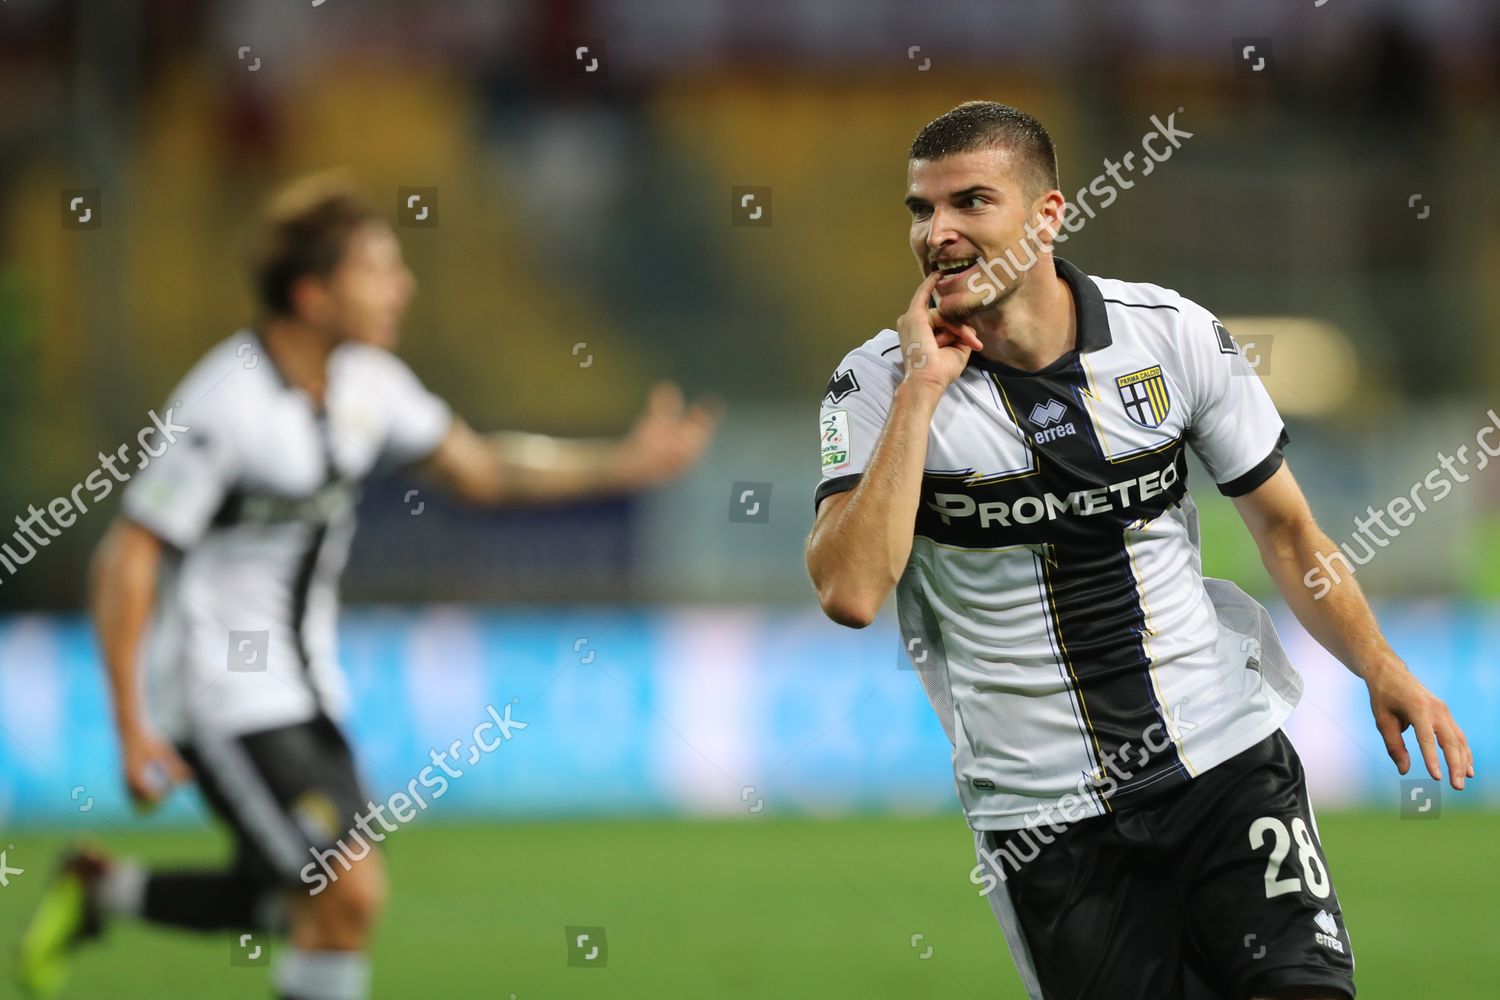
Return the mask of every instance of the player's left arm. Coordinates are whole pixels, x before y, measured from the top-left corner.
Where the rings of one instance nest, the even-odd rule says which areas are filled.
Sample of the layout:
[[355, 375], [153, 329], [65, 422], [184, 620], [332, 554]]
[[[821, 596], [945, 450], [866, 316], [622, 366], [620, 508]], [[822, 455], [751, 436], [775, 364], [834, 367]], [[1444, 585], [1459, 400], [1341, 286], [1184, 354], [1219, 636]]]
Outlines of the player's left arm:
[[1331, 586], [1325, 582], [1318, 595], [1304, 581], [1320, 567], [1319, 554], [1331, 559], [1338, 549], [1316, 523], [1305, 498], [1285, 463], [1254, 490], [1232, 499], [1258, 546], [1264, 565], [1301, 624], [1325, 648], [1367, 683], [1373, 715], [1388, 751], [1401, 774], [1407, 774], [1411, 762], [1402, 735], [1407, 728], [1413, 728], [1429, 775], [1440, 782], [1439, 746], [1447, 760], [1452, 788], [1462, 790], [1466, 779], [1474, 776], [1473, 752], [1446, 704], [1429, 692], [1398, 657], [1382, 635], [1374, 615], [1353, 574], [1333, 574]]
[[514, 432], [481, 434], [455, 416], [437, 447], [420, 468], [467, 501], [488, 504], [566, 500], [633, 492], [666, 483], [698, 463], [710, 445], [719, 417], [719, 406], [704, 402], [688, 405], [676, 384], [660, 383], [653, 387], [645, 407], [625, 436], [611, 439], [580, 439]]

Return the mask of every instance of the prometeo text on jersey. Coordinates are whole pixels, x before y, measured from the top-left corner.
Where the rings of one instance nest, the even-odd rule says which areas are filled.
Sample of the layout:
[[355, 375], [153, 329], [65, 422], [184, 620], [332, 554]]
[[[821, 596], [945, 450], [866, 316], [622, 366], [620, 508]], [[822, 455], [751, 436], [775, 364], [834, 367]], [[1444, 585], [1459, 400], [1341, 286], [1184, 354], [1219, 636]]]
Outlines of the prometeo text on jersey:
[[1123, 511], [1171, 490], [1179, 479], [1176, 461], [1140, 476], [1093, 489], [1072, 491], [1064, 496], [1051, 492], [1019, 497], [1012, 501], [998, 500], [979, 502], [966, 493], [935, 492], [926, 506], [940, 517], [944, 525], [952, 524], [954, 519], [978, 517], [980, 528], [993, 526], [1010, 527], [1014, 524], [1031, 524], [1044, 520], [1054, 520], [1063, 515], [1088, 516], [1115, 511]]

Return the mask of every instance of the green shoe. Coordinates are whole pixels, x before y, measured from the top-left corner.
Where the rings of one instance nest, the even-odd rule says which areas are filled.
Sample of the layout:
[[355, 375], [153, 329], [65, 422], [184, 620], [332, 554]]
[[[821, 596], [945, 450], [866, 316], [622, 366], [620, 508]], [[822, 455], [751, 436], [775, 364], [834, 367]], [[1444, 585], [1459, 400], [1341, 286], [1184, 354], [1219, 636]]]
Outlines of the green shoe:
[[19, 983], [25, 995], [40, 998], [54, 997], [61, 989], [69, 973], [68, 962], [75, 948], [82, 942], [99, 935], [101, 928], [99, 913], [93, 901], [92, 886], [103, 869], [99, 858], [87, 854], [75, 853], [65, 859], [52, 885], [48, 888], [22, 938], [17, 969]]

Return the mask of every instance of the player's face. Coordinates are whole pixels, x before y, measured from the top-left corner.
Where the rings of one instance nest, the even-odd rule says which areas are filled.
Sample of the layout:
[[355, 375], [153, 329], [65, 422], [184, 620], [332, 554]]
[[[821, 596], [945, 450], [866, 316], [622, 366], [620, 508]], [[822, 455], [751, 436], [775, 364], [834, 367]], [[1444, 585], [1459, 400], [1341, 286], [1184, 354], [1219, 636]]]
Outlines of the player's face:
[[358, 229], [351, 235], [345, 255], [328, 283], [331, 324], [338, 339], [358, 341], [389, 349], [397, 344], [400, 322], [415, 291], [415, 278], [404, 262], [399, 243], [393, 231], [383, 223], [370, 223]]
[[[1027, 194], [1028, 178], [1007, 148], [996, 148], [956, 154], [937, 159], [909, 160], [906, 204], [911, 214], [910, 244], [924, 276], [939, 268], [946, 272], [934, 288], [940, 316], [959, 322], [1001, 302], [1025, 281], [1026, 270], [999, 266], [1009, 249], [1013, 261], [1028, 262], [1032, 250], [1023, 245], [1027, 224], [1035, 218], [1040, 200]], [[981, 262], [991, 262], [987, 272]]]

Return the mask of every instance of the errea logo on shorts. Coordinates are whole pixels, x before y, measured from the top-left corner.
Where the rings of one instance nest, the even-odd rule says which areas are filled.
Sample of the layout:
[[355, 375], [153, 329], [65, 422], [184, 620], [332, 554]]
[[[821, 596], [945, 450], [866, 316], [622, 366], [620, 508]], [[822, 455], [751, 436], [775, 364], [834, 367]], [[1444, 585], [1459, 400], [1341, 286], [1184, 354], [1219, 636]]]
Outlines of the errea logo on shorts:
[[1033, 435], [1035, 443], [1040, 445], [1064, 436], [1069, 436], [1077, 433], [1074, 422], [1059, 423], [1067, 413], [1066, 406], [1054, 398], [1049, 398], [1045, 404], [1037, 403], [1032, 409], [1029, 415], [1031, 423], [1039, 428]]
[[1314, 936], [1317, 943], [1342, 955], [1346, 949], [1338, 936], [1338, 926], [1336, 920], [1325, 910], [1320, 909], [1313, 919], [1319, 930]]

